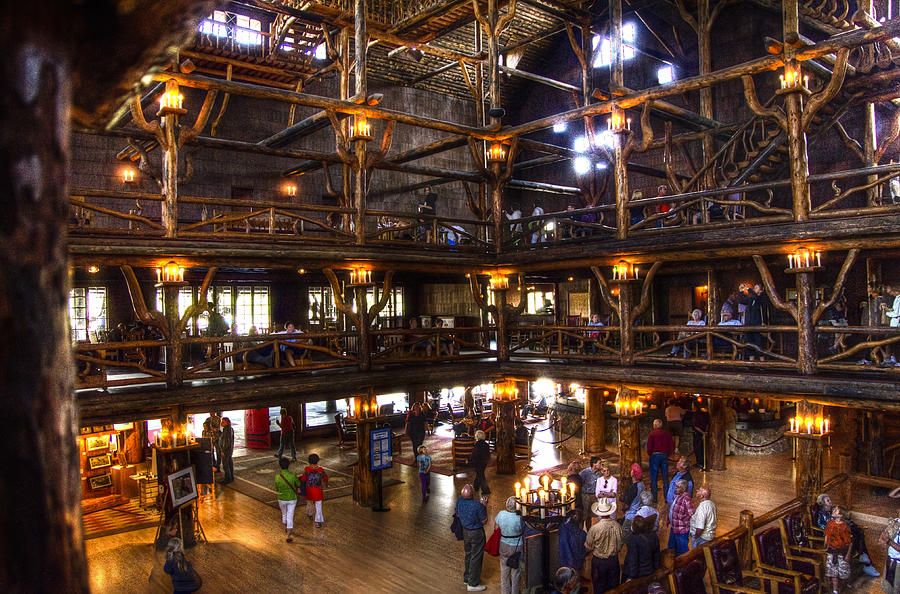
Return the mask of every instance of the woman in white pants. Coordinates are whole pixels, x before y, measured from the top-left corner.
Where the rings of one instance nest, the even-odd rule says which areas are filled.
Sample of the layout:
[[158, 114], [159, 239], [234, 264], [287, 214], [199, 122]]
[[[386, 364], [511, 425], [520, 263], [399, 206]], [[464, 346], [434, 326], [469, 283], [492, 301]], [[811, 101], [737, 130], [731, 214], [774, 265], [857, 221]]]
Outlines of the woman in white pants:
[[287, 458], [281, 457], [279, 460], [280, 471], [275, 478], [275, 488], [278, 494], [278, 501], [279, 507], [282, 513], [282, 522], [285, 526], [286, 542], [290, 543], [293, 542], [293, 533], [294, 515], [298, 497], [298, 493], [301, 487], [301, 481], [296, 475], [288, 470], [290, 462]]

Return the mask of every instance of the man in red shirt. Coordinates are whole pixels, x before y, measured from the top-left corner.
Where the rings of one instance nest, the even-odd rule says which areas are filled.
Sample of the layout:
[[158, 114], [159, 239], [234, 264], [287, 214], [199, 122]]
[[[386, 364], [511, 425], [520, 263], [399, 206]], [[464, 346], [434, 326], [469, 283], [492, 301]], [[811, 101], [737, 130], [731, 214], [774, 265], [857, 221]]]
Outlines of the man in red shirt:
[[688, 552], [688, 547], [690, 532], [690, 521], [695, 511], [690, 495], [687, 492], [687, 481], [681, 479], [676, 484], [675, 491], [676, 497], [672, 505], [670, 513], [670, 535], [668, 547], [674, 549], [676, 556]]
[[675, 449], [675, 444], [672, 435], [667, 431], [662, 428], [662, 419], [655, 419], [653, 423], [653, 428], [649, 435], [647, 443], [647, 450], [649, 457], [649, 462], [651, 478], [651, 490], [654, 502], [657, 500], [658, 490], [658, 477], [661, 473], [664, 489], [668, 479], [668, 459]]
[[296, 449], [294, 437], [295, 424], [292, 416], [290, 416], [285, 408], [281, 408], [280, 413], [281, 417], [280, 420], [276, 420], [276, 424], [281, 428], [281, 435], [280, 444], [278, 452], [274, 457], [281, 458], [288, 444], [292, 454], [292, 460], [296, 462]]

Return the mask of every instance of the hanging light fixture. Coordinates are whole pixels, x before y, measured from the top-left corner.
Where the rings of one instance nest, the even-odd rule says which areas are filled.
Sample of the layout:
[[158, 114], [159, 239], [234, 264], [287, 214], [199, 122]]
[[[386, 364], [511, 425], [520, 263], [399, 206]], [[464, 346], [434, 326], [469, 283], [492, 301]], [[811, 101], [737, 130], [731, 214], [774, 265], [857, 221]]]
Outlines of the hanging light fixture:
[[494, 142], [489, 147], [487, 151], [487, 160], [492, 163], [500, 163], [505, 161], [507, 155], [506, 148], [501, 142]]
[[353, 123], [351, 129], [351, 140], [355, 141], [357, 140], [368, 141], [372, 141], [371, 126], [367, 118], [364, 114], [356, 114], [353, 119]]

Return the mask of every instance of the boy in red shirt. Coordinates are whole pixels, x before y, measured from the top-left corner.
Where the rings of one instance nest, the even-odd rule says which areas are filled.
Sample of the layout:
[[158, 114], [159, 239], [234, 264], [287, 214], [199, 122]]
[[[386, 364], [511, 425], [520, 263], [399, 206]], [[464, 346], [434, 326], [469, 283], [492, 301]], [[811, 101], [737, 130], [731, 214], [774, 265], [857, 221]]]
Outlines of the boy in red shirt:
[[309, 466], [305, 467], [302, 479], [306, 486], [307, 514], [310, 519], [315, 521], [316, 527], [321, 527], [324, 523], [324, 518], [322, 508], [324, 484], [328, 482], [328, 477], [323, 468], [317, 464], [320, 459], [318, 455], [314, 453], [308, 456]]
[[849, 562], [852, 544], [852, 539], [849, 525], [844, 521], [843, 512], [840, 506], [834, 506], [832, 513], [832, 518], [827, 524], [825, 528], [826, 562], [826, 577], [832, 577], [833, 593], [838, 594], [842, 580], [847, 580], [850, 576], [850, 567]]

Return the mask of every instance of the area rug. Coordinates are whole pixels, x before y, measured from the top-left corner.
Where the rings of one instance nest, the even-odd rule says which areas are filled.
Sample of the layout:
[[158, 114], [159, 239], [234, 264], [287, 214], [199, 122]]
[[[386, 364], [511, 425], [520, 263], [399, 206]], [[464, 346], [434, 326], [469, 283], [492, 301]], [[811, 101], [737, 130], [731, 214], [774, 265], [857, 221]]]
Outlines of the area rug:
[[[278, 507], [274, 482], [276, 476], [280, 469], [275, 458], [266, 450], [265, 453], [253, 453], [234, 461], [235, 469], [235, 481], [226, 486], [272, 507]], [[349, 467], [346, 471], [327, 466], [323, 466], [329, 478], [324, 490], [324, 499], [328, 500], [351, 495], [353, 482], [352, 471]], [[301, 475], [307, 463], [299, 461], [291, 463], [289, 470], [297, 475]], [[383, 485], [389, 486], [403, 482], [395, 479], [385, 479]]]
[[156, 526], [159, 522], [159, 512], [155, 509], [145, 510], [139, 506], [139, 498], [132, 498], [122, 505], [88, 513], [83, 514], [83, 522], [85, 539], [91, 539]]
[[[431, 472], [447, 476], [451, 476], [473, 470], [471, 466], [462, 465], [458, 465], [456, 471], [453, 470], [452, 447], [453, 437], [445, 437], [437, 435], [426, 436], [424, 444], [428, 449], [432, 459]], [[410, 453], [403, 455], [393, 457], [393, 462], [411, 466], [418, 466], [415, 457], [411, 452], [411, 445], [408, 449]], [[497, 464], [493, 455], [488, 465], [489, 467]], [[404, 444], [404, 451], [406, 451], [407, 444]]]

